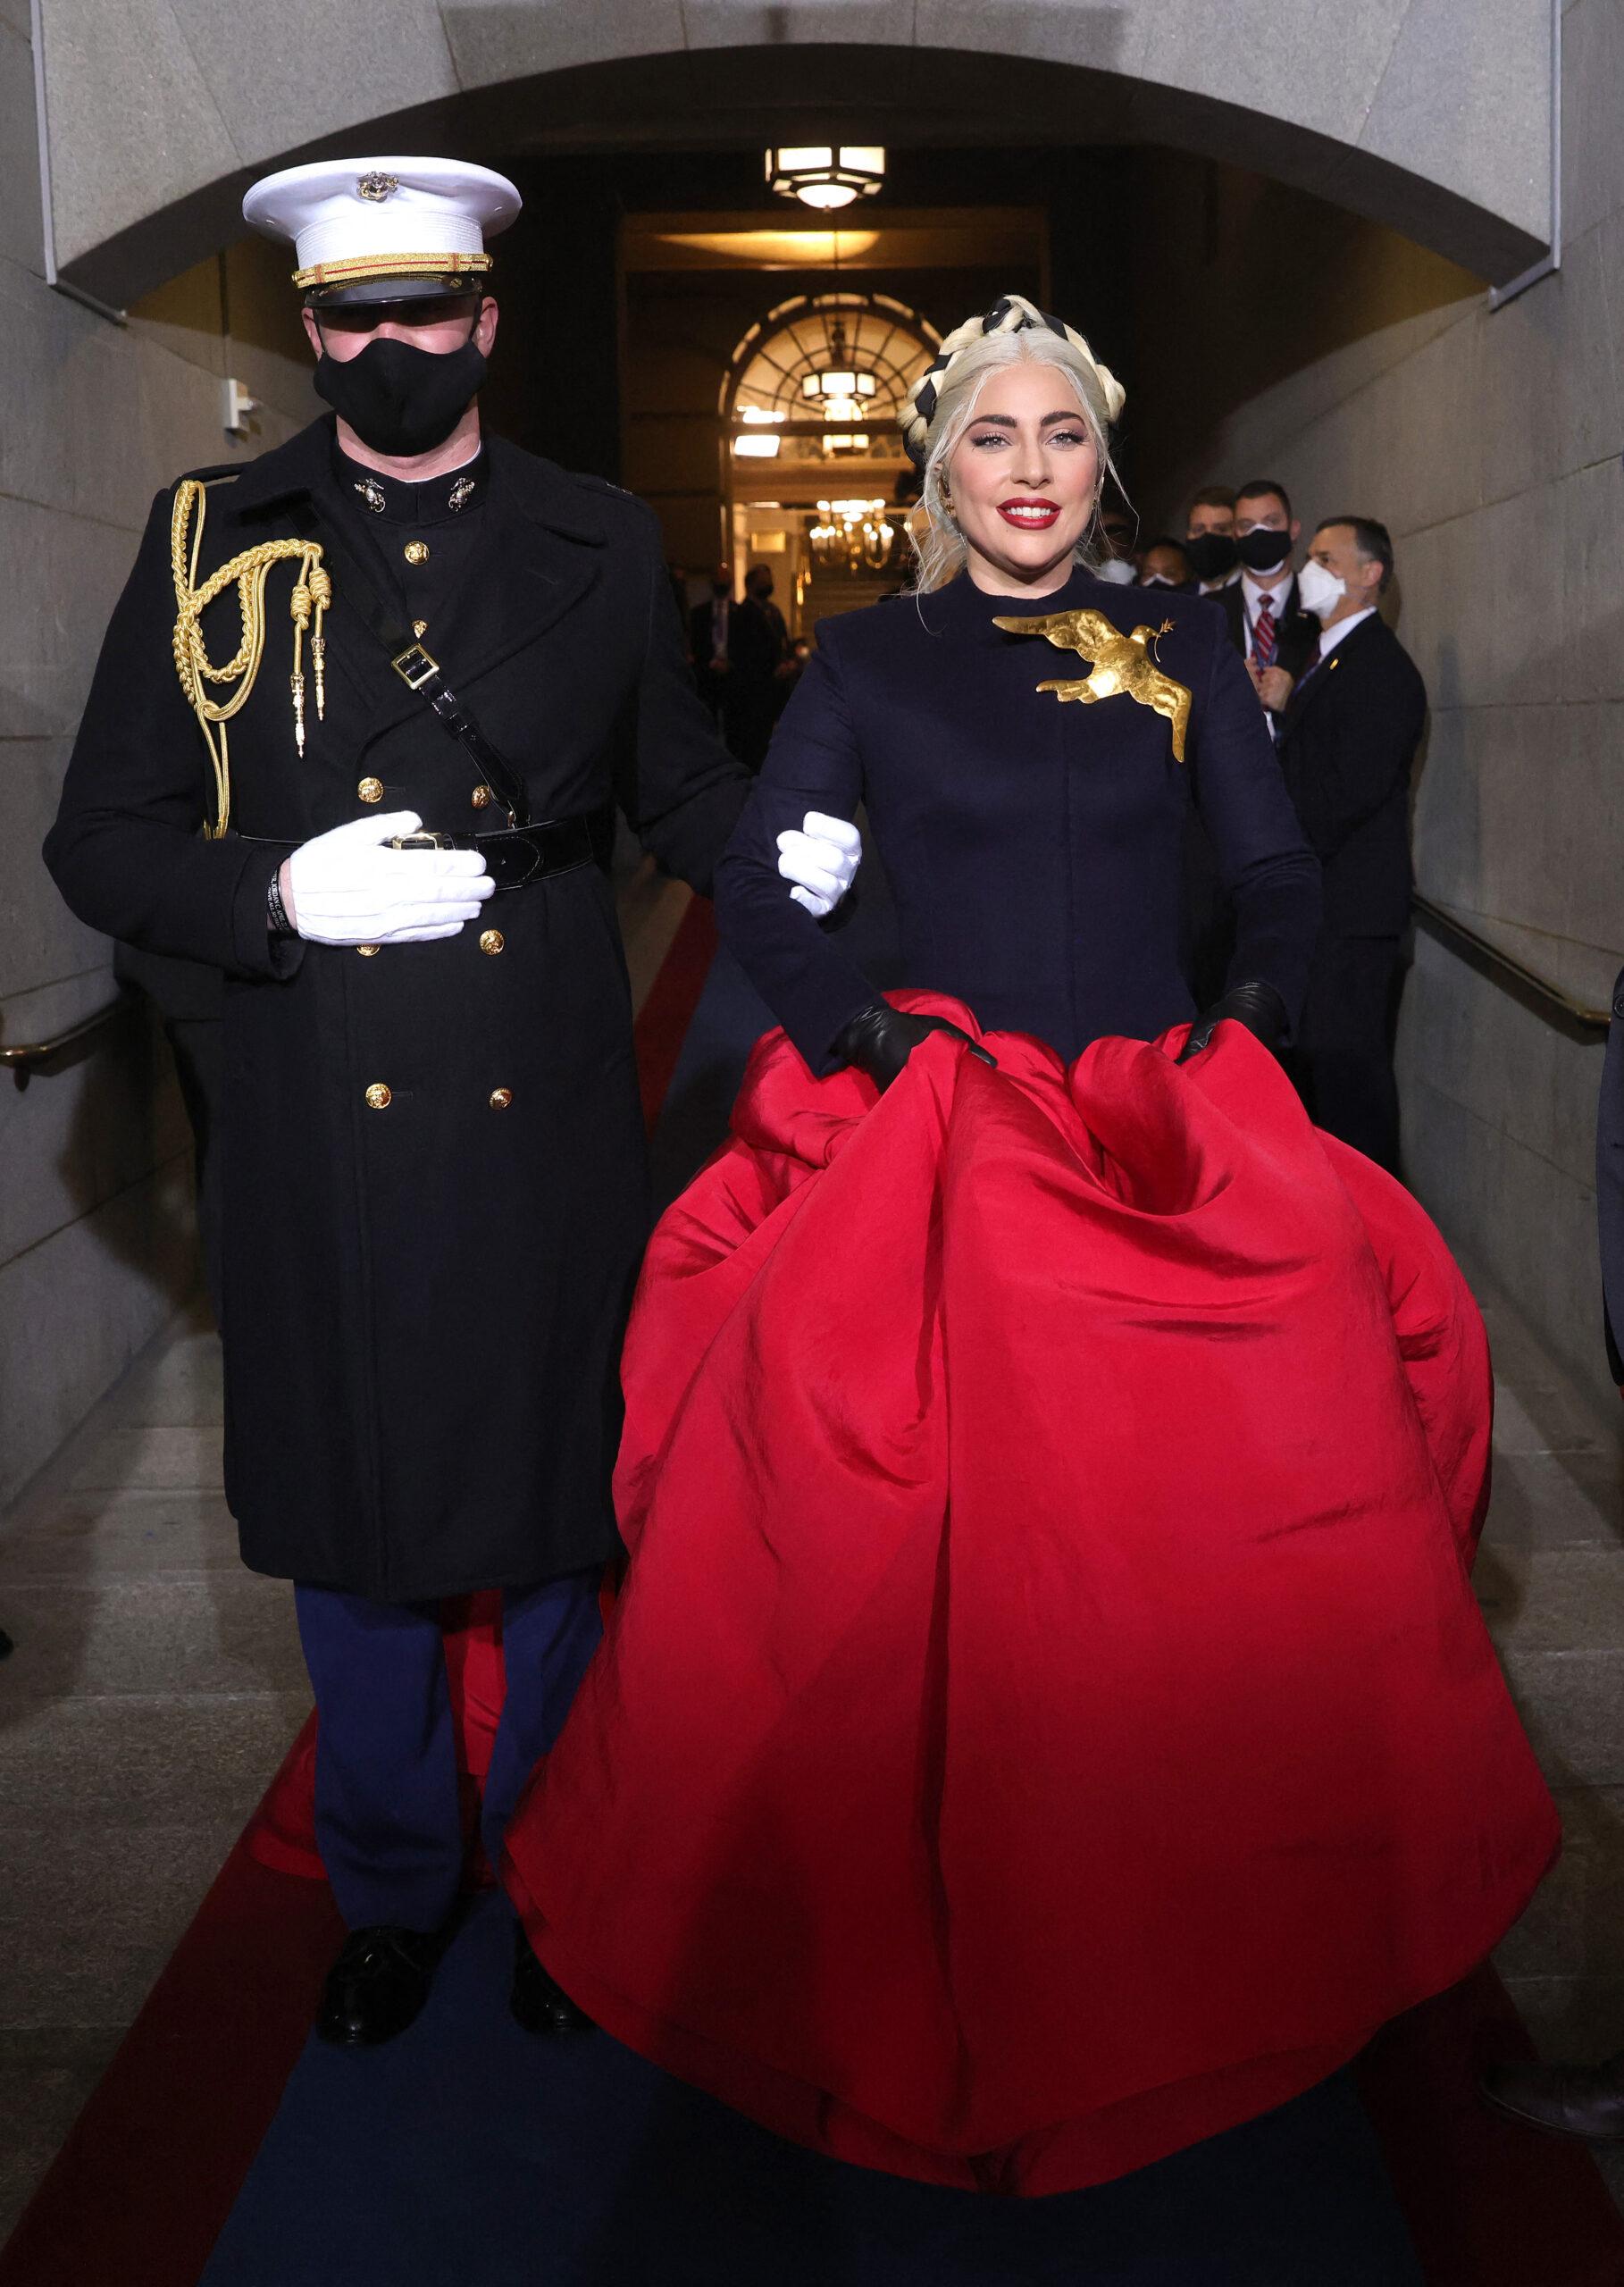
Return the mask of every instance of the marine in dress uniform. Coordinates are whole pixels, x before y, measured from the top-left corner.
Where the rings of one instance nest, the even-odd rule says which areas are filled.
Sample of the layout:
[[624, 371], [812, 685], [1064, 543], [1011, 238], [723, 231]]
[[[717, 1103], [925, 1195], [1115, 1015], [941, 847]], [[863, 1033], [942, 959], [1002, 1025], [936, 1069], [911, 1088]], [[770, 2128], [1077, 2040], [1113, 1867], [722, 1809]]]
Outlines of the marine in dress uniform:
[[[659, 863], [704, 892], [749, 789], [695, 695], [653, 514], [622, 490], [481, 435], [474, 400], [496, 323], [484, 240], [519, 212], [505, 178], [461, 163], [383, 157], [299, 166], [253, 188], [247, 220], [296, 242], [319, 390], [338, 410], [253, 463], [197, 472], [160, 495], [105, 643], [46, 859], [80, 917], [135, 946], [224, 972], [222, 1311], [227, 1492], [250, 1567], [291, 1579], [320, 1716], [316, 1814], [322, 1856], [352, 1936], [328, 1981], [318, 2029], [347, 2045], [383, 2040], [411, 2021], [426, 1993], [465, 1860], [439, 1599], [501, 1588], [507, 1696], [484, 1797], [483, 1842], [494, 1864], [507, 1810], [557, 1730], [597, 1640], [599, 1582], [618, 1545], [608, 1484], [619, 1423], [617, 1345], [647, 1224], [646, 1179], [627, 975], [604, 865], [616, 805]], [[825, 910], [850, 875], [844, 853], [799, 838], [783, 863], [816, 856], [800, 895]], [[538, 2031], [572, 2019], [522, 1950], [514, 2006]]]

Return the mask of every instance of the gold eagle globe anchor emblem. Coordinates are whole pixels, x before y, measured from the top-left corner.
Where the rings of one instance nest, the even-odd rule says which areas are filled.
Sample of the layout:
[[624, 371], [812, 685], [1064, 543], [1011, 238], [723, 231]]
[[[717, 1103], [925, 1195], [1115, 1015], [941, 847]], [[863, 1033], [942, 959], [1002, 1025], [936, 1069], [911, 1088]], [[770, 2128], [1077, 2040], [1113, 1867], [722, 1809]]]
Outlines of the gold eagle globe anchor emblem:
[[1175, 623], [1166, 620], [1157, 630], [1142, 624], [1125, 635], [1101, 612], [1080, 608], [1032, 617], [996, 616], [992, 624], [1010, 633], [1041, 634], [1057, 648], [1075, 651], [1092, 663], [1087, 677], [1057, 678], [1039, 683], [1037, 691], [1053, 692], [1062, 702], [1075, 700], [1087, 704], [1124, 694], [1167, 718], [1171, 725], [1173, 756], [1181, 766], [1185, 762], [1185, 737], [1192, 704], [1191, 691], [1159, 669], [1149, 650], [1159, 635], [1170, 632]]

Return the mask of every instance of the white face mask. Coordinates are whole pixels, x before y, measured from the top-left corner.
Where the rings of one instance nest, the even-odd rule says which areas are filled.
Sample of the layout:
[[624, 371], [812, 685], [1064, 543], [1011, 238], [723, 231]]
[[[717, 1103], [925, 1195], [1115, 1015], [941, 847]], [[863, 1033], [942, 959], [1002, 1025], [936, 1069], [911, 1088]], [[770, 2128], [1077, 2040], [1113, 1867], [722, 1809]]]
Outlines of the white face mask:
[[1159, 574], [1152, 574], [1145, 576], [1140, 584], [1147, 588], [1153, 586], [1160, 586], [1171, 589], [1175, 587], [1176, 583], [1167, 576]]
[[1303, 608], [1323, 621], [1340, 606], [1347, 595], [1345, 582], [1336, 578], [1320, 563], [1310, 557], [1298, 575], [1299, 597]]

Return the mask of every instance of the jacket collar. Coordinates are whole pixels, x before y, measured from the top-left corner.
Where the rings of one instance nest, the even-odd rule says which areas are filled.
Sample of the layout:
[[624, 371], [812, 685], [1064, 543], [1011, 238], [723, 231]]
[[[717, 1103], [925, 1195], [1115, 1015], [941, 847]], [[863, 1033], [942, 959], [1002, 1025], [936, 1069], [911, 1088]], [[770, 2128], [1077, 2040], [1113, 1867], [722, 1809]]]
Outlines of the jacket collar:
[[959, 641], [1012, 649], [1025, 641], [996, 627], [997, 616], [1033, 617], [1084, 607], [1099, 611], [1115, 624], [1128, 629], [1144, 620], [1152, 623], [1161, 616], [1156, 609], [1157, 599], [1173, 591], [1151, 591], [1101, 581], [1084, 567], [1077, 566], [1062, 588], [1034, 599], [994, 594], [980, 589], [965, 571], [915, 604], [908, 598], [898, 599], [898, 608], [921, 609], [928, 630], [950, 632]]
[[[540, 636], [585, 597], [600, 575], [611, 528], [590, 492], [557, 466], [492, 437], [489, 441], [491, 494], [481, 513], [501, 577], [462, 590], [446, 620], [426, 638], [448, 687], [460, 692]], [[353, 519], [354, 503], [345, 498], [334, 473], [334, 417], [329, 414], [247, 466], [231, 489], [231, 512], [252, 521], [268, 519], [298, 498], [309, 498], [328, 519]], [[381, 644], [360, 629], [340, 642], [336, 617], [329, 640], [328, 665], [356, 683], [366, 705], [366, 744], [423, 709], [423, 703], [393, 671]], [[360, 539], [342, 526], [353, 554], [364, 558], [371, 534], [365, 528]], [[381, 599], [395, 602], [374, 561], [365, 563]]]
[[1330, 686], [1337, 674], [1356, 664], [1386, 630], [1378, 612], [1350, 631], [1335, 647], [1323, 665], [1314, 666], [1301, 677], [1280, 719], [1280, 738], [1287, 737]]

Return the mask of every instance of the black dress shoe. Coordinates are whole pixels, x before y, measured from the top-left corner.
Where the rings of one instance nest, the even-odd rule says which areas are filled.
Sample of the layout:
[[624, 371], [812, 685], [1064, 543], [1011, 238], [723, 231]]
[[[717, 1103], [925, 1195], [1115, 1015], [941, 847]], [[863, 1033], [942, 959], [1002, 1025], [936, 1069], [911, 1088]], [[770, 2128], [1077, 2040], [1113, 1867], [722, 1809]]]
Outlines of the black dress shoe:
[[515, 1926], [515, 1968], [509, 2001], [513, 2016], [527, 2032], [543, 2036], [558, 2036], [594, 2030], [593, 2021], [570, 2000], [534, 1955], [521, 1924]]
[[1595, 2066], [1511, 2063], [1488, 2067], [1479, 2083], [1483, 2097], [1496, 2110], [1518, 2123], [1550, 2132], [1599, 2142], [1624, 2141], [1624, 2056], [1623, 2052]]
[[393, 2038], [411, 2025], [426, 1999], [442, 1948], [439, 1935], [392, 1925], [372, 1925], [351, 1931], [327, 1977], [314, 2027], [320, 2039], [333, 2045], [350, 2048], [375, 2046]]

